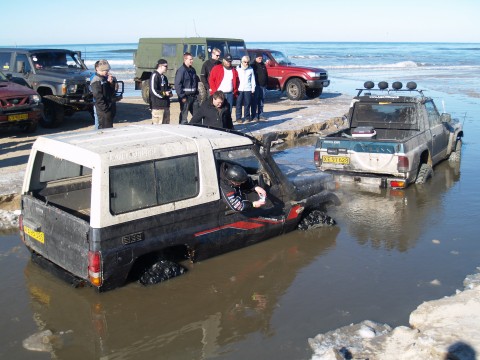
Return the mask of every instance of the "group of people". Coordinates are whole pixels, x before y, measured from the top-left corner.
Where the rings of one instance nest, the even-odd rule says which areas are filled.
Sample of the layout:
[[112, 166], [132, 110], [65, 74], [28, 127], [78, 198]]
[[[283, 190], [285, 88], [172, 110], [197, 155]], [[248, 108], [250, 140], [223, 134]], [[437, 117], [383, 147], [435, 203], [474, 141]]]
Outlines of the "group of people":
[[[193, 66], [193, 57], [191, 53], [185, 53], [183, 57], [183, 64], [176, 72], [174, 84], [180, 106], [180, 113], [178, 122], [181, 124], [196, 123], [222, 128], [233, 129], [232, 106], [236, 99], [235, 119], [238, 124], [251, 121], [267, 120], [263, 114], [264, 100], [268, 77], [262, 54], [256, 54], [255, 62], [250, 66], [250, 56], [243, 56], [239, 68], [232, 66], [232, 55], [226, 54], [220, 62], [221, 52], [217, 47], [211, 50], [211, 58], [205, 61], [199, 78]], [[170, 124], [170, 100], [172, 92], [165, 75], [168, 65], [166, 60], [160, 59], [157, 63], [157, 67], [150, 77], [150, 104], [152, 111], [152, 124]], [[199, 98], [199, 82], [202, 83], [209, 96], [200, 107]], [[188, 119], [189, 112], [192, 116], [189, 123]]]
[[[226, 54], [220, 62], [221, 50], [214, 47], [211, 51], [211, 58], [205, 61], [199, 78], [193, 65], [193, 57], [191, 53], [185, 53], [183, 57], [183, 64], [176, 72], [174, 84], [180, 106], [179, 124], [198, 123], [214, 127], [233, 129], [232, 107], [236, 99], [235, 114], [235, 122], [239, 124], [252, 121], [266, 120], [263, 113], [264, 101], [268, 78], [267, 70], [261, 53], [256, 54], [255, 60], [251, 65], [249, 56], [243, 56], [240, 64], [237, 68], [232, 65], [232, 55]], [[113, 120], [116, 113], [116, 103], [115, 95], [117, 87], [116, 80], [110, 73], [111, 67], [107, 60], [100, 60], [95, 63], [95, 72], [90, 79], [90, 86], [93, 94], [94, 108], [95, 128], [100, 129], [113, 127]], [[164, 59], [159, 59], [149, 81], [150, 93], [149, 97], [153, 124], [170, 124], [170, 100], [173, 94], [166, 75], [169, 63]], [[200, 107], [199, 96], [199, 82], [202, 83], [209, 96]], [[189, 123], [188, 119], [189, 112], [192, 116]]]

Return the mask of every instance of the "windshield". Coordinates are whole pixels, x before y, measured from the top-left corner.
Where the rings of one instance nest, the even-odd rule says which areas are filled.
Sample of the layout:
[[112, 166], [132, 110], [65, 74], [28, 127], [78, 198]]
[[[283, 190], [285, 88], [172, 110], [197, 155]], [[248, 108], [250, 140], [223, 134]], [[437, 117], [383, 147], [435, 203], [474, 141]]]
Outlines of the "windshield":
[[0, 71], [0, 81], [8, 81], [8, 80], [4, 74]]
[[286, 55], [281, 52], [277, 51], [272, 51], [271, 54], [275, 60], [275, 61], [281, 65], [292, 65], [292, 63]]
[[36, 69], [53, 68], [70, 68], [83, 69], [83, 67], [78, 55], [79, 54], [61, 51], [53, 51], [51, 52], [32, 53], [32, 58], [34, 65]]
[[214, 48], [218, 48], [221, 52], [221, 59], [226, 53], [230, 53], [234, 59], [240, 60], [244, 55], [247, 55], [247, 52], [245, 44], [243, 41], [236, 41], [214, 40], [207, 40], [207, 51], [209, 55]]

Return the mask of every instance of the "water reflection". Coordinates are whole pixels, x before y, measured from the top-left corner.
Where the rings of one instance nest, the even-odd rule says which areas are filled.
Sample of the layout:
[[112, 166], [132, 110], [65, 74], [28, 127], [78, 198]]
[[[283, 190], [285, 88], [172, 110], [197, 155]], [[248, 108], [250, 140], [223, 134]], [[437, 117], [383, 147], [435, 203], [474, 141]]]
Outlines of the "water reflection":
[[70, 331], [69, 341], [61, 342], [61, 346], [53, 346], [52, 357], [60, 359], [91, 358], [114, 359], [135, 359], [160, 358], [191, 359], [203, 359], [216, 356], [230, 346], [256, 332], [263, 337], [270, 337], [275, 333], [270, 321], [278, 305], [279, 299], [285, 293], [300, 271], [317, 258], [333, 248], [339, 228], [321, 228], [306, 232], [298, 231], [222, 256], [192, 265], [192, 270], [183, 276], [160, 285], [147, 288], [134, 284], [103, 294], [97, 294], [91, 289], [73, 289], [30, 262], [26, 266], [24, 272], [34, 317], [40, 331], [48, 329], [55, 333]]
[[424, 185], [412, 185], [403, 190], [382, 189], [353, 184], [341, 183], [337, 192], [342, 202], [342, 206], [337, 209], [332, 209], [333, 216], [337, 218], [349, 218], [345, 225], [351, 236], [356, 238], [359, 244], [363, 245], [369, 243], [375, 248], [383, 248], [388, 250], [395, 249], [402, 252], [412, 248], [421, 237], [427, 218], [438, 212], [444, 204], [443, 197], [445, 192], [451, 188], [460, 178], [460, 164], [445, 161], [435, 167], [433, 178]]

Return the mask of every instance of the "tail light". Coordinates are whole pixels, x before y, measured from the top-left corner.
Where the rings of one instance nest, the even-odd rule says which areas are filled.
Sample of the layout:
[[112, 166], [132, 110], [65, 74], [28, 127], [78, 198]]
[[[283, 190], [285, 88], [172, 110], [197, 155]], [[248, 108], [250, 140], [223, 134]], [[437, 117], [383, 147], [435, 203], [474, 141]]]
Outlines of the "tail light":
[[25, 237], [23, 229], [23, 215], [19, 215], [18, 220], [19, 231], [20, 237], [23, 243], [25, 243]]
[[99, 252], [89, 251], [88, 256], [88, 273], [89, 279], [90, 281], [93, 285], [98, 287], [102, 285], [101, 257], [101, 253]]
[[321, 164], [320, 153], [321, 152], [317, 150], [315, 151], [314, 152], [314, 160], [315, 166], [319, 167]]
[[400, 156], [398, 157], [397, 170], [400, 172], [407, 172], [409, 168], [409, 162], [408, 157], [404, 156]]

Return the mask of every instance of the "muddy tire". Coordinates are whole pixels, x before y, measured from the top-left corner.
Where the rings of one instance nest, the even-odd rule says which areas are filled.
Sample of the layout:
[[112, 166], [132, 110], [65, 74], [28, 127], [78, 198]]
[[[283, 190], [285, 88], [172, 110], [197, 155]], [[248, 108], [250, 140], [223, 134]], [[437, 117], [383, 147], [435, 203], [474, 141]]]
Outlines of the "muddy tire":
[[198, 100], [200, 105], [205, 101], [206, 101], [208, 97], [208, 93], [207, 90], [202, 82], [199, 82], [198, 85], [198, 93], [199, 91]]
[[450, 154], [449, 158], [449, 162], [460, 162], [461, 156], [462, 140], [460, 139], [456, 141], [455, 150]]
[[51, 99], [44, 97], [42, 100], [44, 104], [44, 117], [40, 120], [40, 124], [45, 128], [53, 128], [57, 127], [62, 124], [65, 116], [65, 110], [63, 105], [56, 102]]
[[306, 89], [305, 85], [302, 80], [296, 78], [288, 81], [285, 88], [287, 96], [290, 100], [301, 100], [305, 97]]
[[150, 89], [149, 80], [144, 80], [143, 82], [142, 80], [141, 92], [143, 101], [147, 104], [151, 103], [150, 102], [149, 98], [150, 94]]
[[417, 176], [415, 183], [418, 184], [424, 184], [428, 181], [427, 180], [433, 177], [433, 170], [430, 164], [422, 163], [419, 170]]
[[318, 97], [322, 94], [323, 90], [323, 88], [319, 88], [321, 89], [306, 89], [306, 95], [309, 99], [313, 99]]
[[145, 286], [156, 284], [162, 282], [180, 275], [186, 272], [186, 269], [174, 262], [167, 260], [160, 260], [152, 265], [146, 269], [139, 279], [140, 283]]
[[336, 223], [334, 219], [329, 216], [324, 212], [319, 210], [314, 210], [309, 213], [299, 222], [298, 227], [299, 230], [307, 230], [322, 227], [334, 226]]

